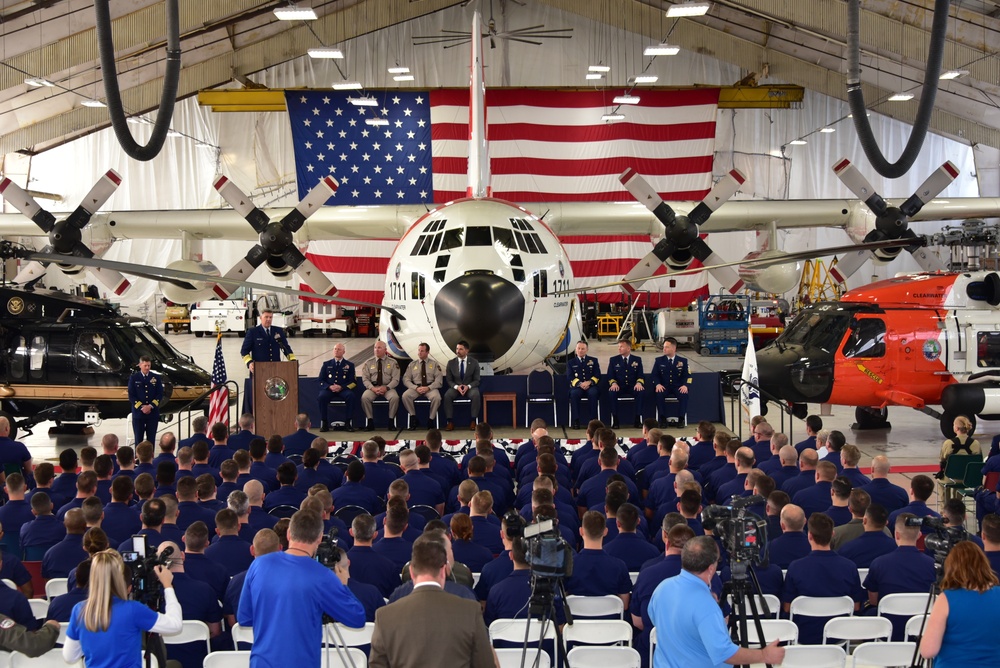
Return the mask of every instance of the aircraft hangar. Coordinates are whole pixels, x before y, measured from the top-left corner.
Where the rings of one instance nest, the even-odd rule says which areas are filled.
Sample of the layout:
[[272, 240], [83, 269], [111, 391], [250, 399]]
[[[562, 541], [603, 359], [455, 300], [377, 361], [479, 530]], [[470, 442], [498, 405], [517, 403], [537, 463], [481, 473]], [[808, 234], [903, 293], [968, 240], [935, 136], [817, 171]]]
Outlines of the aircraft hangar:
[[[599, 100], [593, 124], [626, 122], [643, 108], [641, 97], [676, 88], [721, 91], [706, 141], [710, 159], [699, 171], [702, 192], [736, 168], [748, 177], [733, 199], [765, 201], [854, 197], [833, 172], [832, 166], [846, 156], [884, 197], [907, 198], [947, 159], [958, 173], [941, 197], [1000, 197], [1000, 64], [991, 49], [1000, 28], [1000, 3], [987, 0], [952, 1], [944, 30], [940, 79], [926, 137], [911, 166], [898, 179], [877, 175], [861, 146], [847, 99], [851, 39], [846, 1], [714, 0], [703, 4], [653, 0], [223, 0], [121, 0], [110, 2], [110, 32], [102, 46], [113, 51], [122, 108], [135, 141], [144, 145], [162, 120], [161, 93], [169, 83], [168, 13], [178, 8], [180, 73], [168, 133], [156, 158], [140, 161], [126, 156], [110, 124], [95, 7], [84, 0], [28, 0], [6, 3], [1, 11], [0, 138], [4, 174], [53, 212], [70, 211], [109, 168], [121, 175], [122, 182], [102, 212], [179, 211], [196, 221], [198, 212], [230, 208], [213, 186], [219, 174], [239, 185], [260, 208], [296, 206], [302, 195], [285, 89], [329, 90], [353, 81], [384, 106], [395, 94], [467, 89], [470, 75], [467, 34], [474, 11], [482, 14], [484, 77], [487, 90], [527, 89], [540, 106], [562, 89], [588, 93]], [[927, 88], [923, 71], [930, 55], [935, 3], [931, 0], [862, 0], [857, 38], [860, 82], [874, 140], [890, 162], [905, 150]], [[180, 233], [167, 224], [139, 223], [125, 235], [103, 222], [84, 230], [84, 241], [109, 259], [162, 267], [196, 250], [225, 272], [255, 245], [246, 234]], [[384, 291], [385, 265], [396, 239], [356, 239], [333, 225], [318, 233], [304, 227], [297, 242], [312, 255], [376, 259], [377, 270], [327, 269], [337, 286], [370, 297]], [[571, 241], [591, 263], [628, 268], [651, 249], [659, 229], [653, 224], [647, 234], [589, 248], [580, 234]], [[774, 242], [783, 250], [807, 250], [850, 243], [844, 229], [797, 227], [779, 230]], [[712, 249], [731, 262], [758, 248], [768, 233], [762, 228], [710, 235]], [[154, 321], [161, 318], [158, 283], [140, 277], [120, 300], [125, 307]], [[851, 288], [920, 267], [906, 252], [895, 262], [867, 263], [848, 280]], [[45, 240], [5, 201], [0, 228], [16, 240], [40, 249]], [[678, 286], [660, 277], [645, 288], [663, 294], [679, 289], [720, 291], [720, 282], [703, 274]], [[550, 192], [574, 186], [570, 177], [529, 180], [529, 190]], [[668, 11], [684, 4], [709, 5], [704, 15], [673, 17]], [[316, 19], [279, 20], [276, 14], [289, 7], [312, 10]], [[603, 175], [623, 203], [634, 201], [616, 180], [617, 172]], [[45, 282], [65, 288], [77, 281], [51, 270]], [[942, 223], [918, 222], [911, 227], [921, 235], [941, 230]], [[253, 279], [271, 286], [280, 282], [262, 269]], [[613, 101], [620, 95], [640, 98], [636, 107]], [[496, 156], [516, 163], [518, 146]], [[329, 170], [349, 188], [353, 174]], [[613, 280], [625, 272], [609, 270], [592, 275]], [[655, 162], [671, 155], [634, 155]], [[599, 120], [621, 112], [625, 120]]]

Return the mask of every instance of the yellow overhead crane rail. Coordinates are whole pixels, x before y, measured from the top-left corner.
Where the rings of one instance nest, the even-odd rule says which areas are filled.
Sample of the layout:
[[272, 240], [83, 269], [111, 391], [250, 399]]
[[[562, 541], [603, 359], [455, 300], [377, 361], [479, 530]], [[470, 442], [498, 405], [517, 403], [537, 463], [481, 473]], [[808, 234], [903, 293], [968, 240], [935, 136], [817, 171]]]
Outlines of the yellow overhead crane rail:
[[[804, 88], [793, 85], [773, 85], [769, 86], [720, 86], [719, 109], [781, 109], [800, 108], [804, 97]], [[210, 107], [215, 112], [286, 112], [285, 99], [285, 89], [262, 89], [223, 90], [207, 90], [198, 92], [198, 101], [200, 105]], [[659, 87], [652, 90], [684, 90], [692, 87]]]

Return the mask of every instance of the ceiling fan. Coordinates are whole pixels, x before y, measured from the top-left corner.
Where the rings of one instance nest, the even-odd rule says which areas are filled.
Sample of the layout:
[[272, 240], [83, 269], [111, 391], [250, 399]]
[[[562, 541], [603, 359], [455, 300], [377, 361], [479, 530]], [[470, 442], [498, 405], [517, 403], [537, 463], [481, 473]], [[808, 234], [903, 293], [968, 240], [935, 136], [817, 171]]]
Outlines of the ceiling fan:
[[[491, 49], [496, 49], [496, 40], [500, 39], [536, 45], [542, 45], [541, 39], [569, 39], [574, 28], [545, 29], [544, 24], [500, 32], [497, 31], [496, 22], [493, 15], [493, 0], [490, 0], [490, 17], [487, 24], [487, 31], [482, 34], [483, 38], [489, 39]], [[468, 31], [462, 31], [443, 29], [441, 35], [413, 36], [413, 44], [417, 46], [441, 44], [447, 49], [466, 44], [471, 40]]]

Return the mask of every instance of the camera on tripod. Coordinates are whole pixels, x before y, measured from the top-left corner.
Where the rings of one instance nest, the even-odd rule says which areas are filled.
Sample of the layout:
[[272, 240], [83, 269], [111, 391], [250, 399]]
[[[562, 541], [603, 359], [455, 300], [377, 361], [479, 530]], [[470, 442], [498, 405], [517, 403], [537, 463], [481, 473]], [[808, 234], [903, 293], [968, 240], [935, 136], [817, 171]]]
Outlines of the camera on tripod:
[[316, 551], [315, 560], [324, 566], [331, 570], [335, 570], [341, 559], [343, 552], [340, 546], [338, 536], [339, 532], [337, 528], [333, 526], [327, 534], [325, 534]]
[[905, 526], [918, 526], [930, 532], [925, 537], [924, 542], [926, 549], [930, 551], [934, 559], [936, 572], [939, 577], [943, 575], [944, 562], [951, 550], [957, 543], [969, 539], [969, 533], [963, 526], [949, 526], [945, 519], [940, 517], [927, 516], [925, 517], [908, 517], [905, 522]]
[[558, 579], [572, 576], [573, 556], [573, 550], [561, 536], [553, 520], [544, 518], [540, 516], [535, 523], [523, 527], [521, 536], [524, 542], [525, 556], [533, 577], [538, 578]]
[[159, 555], [155, 550], [151, 550], [146, 535], [134, 535], [132, 539], [133, 543], [133, 550], [122, 552], [122, 557], [131, 572], [131, 598], [144, 604], [154, 610], [159, 610], [162, 599], [163, 589], [159, 579], [154, 571], [156, 566], [170, 567], [170, 556], [174, 551], [172, 547], [165, 548]]
[[719, 537], [728, 554], [731, 563], [751, 563], [759, 565], [766, 560], [767, 548], [767, 522], [754, 513], [747, 511], [747, 507], [767, 502], [762, 495], [743, 497], [733, 495], [727, 505], [710, 505], [703, 510], [702, 516], [703, 524], [710, 528], [714, 525], [713, 533]]

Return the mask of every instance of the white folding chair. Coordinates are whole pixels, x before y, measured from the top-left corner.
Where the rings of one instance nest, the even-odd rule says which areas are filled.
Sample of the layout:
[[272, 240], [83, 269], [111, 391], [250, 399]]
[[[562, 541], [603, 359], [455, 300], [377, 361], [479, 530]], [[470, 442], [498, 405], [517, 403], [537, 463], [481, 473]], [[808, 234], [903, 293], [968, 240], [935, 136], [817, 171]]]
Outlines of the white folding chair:
[[650, 637], [649, 642], [650, 646], [649, 655], [649, 665], [652, 666], [654, 665], [654, 655], [657, 642], [657, 636], [656, 629], [654, 626], [650, 631]]
[[628, 645], [632, 637], [632, 630], [629, 623], [621, 620], [577, 620], [571, 625], [567, 624], [563, 630], [564, 639], [567, 644], [573, 643], [589, 645]]
[[55, 648], [35, 658], [31, 658], [26, 655], [19, 652], [11, 652], [9, 664], [11, 668], [85, 668], [82, 658], [72, 664], [68, 664], [63, 658], [61, 648]]
[[922, 630], [925, 625], [925, 619], [930, 615], [921, 614], [912, 616], [906, 623], [904, 636], [907, 640], [914, 639], [920, 636]]
[[928, 593], [898, 593], [885, 595], [879, 600], [878, 609], [879, 616], [894, 615], [909, 617], [927, 612], [927, 606], [929, 595]]
[[845, 644], [845, 650], [850, 651], [851, 641], [887, 641], [891, 640], [893, 628], [891, 620], [883, 617], [854, 616], [850, 617], [839, 617], [831, 619], [825, 624], [823, 634], [823, 645], [830, 644], [831, 640], [835, 644]]
[[480, 579], [481, 575], [481, 573], [475, 572], [477, 573], [472, 573], [473, 583], [473, 589], [477, 585]]
[[[533, 663], [537, 647], [542, 640], [553, 641], [553, 652], [557, 654], [555, 627], [553, 622], [546, 624], [544, 638], [542, 634], [542, 622], [537, 619], [515, 619], [506, 618], [494, 620], [489, 626], [489, 635], [493, 643], [499, 641], [520, 644], [524, 643], [526, 637], [529, 644], [529, 656]], [[541, 653], [548, 653], [543, 649]], [[550, 657], [550, 659], [557, 659], [557, 657]], [[549, 663], [558, 663], [556, 660]]]
[[860, 581], [863, 584], [869, 572], [869, 568], [858, 568], [858, 570]]
[[573, 617], [582, 619], [608, 616], [613, 615], [619, 619], [623, 619], [624, 611], [624, 605], [622, 599], [616, 595], [594, 596], [581, 596], [569, 595], [566, 600]]
[[785, 657], [781, 668], [843, 668], [846, 662], [846, 653], [844, 649], [836, 645], [790, 645], [785, 648]]
[[195, 620], [184, 620], [182, 623], [182, 628], [179, 633], [171, 635], [162, 635], [165, 644], [169, 645], [178, 644], [183, 644], [203, 641], [206, 646], [206, 654], [211, 653], [210, 640], [210, 632], [207, 624], [201, 621]]
[[12, 589], [17, 590], [17, 585], [11, 580], [7, 578], [3, 578], [0, 582]]
[[244, 642], [252, 645], [254, 641], [253, 627], [247, 627], [237, 624], [232, 627], [231, 632], [234, 643]]
[[350, 647], [341, 648], [340, 653], [333, 647], [328, 647], [323, 650], [328, 654], [322, 658], [322, 666], [332, 668], [351, 668], [351, 660], [355, 668], [367, 668], [368, 663], [368, 659], [364, 652], [358, 648]]
[[35, 618], [44, 620], [46, 618], [49, 604], [49, 600], [43, 599], [32, 598], [27, 600]]
[[[345, 646], [350, 647], [357, 647], [370, 645], [375, 626], [373, 622], [367, 622], [365, 626], [359, 629], [347, 627], [339, 623], [334, 623], [342, 638]], [[324, 644], [329, 638], [335, 642], [339, 642], [337, 634], [331, 627], [329, 637], [324, 633]], [[327, 632], [326, 627], [323, 632]]]
[[[781, 608], [780, 600], [778, 596], [772, 594], [754, 595], [754, 602], [758, 612], [761, 616], [765, 616], [773, 618], [777, 617]], [[744, 609], [750, 611], [749, 597], [744, 602]], [[764, 610], [764, 604], [765, 602], [771, 615], [765, 615]]]
[[10, 662], [10, 651], [0, 651], [0, 668], [9, 668]]
[[882, 668], [900, 666], [910, 666], [916, 646], [916, 642], [867, 642], [859, 645], [854, 649], [853, 658], [855, 668], [859, 668], [863, 666], [874, 666]]
[[606, 668], [611, 665], [617, 668], [641, 668], [641, 658], [638, 651], [630, 647], [606, 646], [580, 646], [568, 651], [567, 656], [567, 664], [577, 668]]
[[[765, 644], [769, 644], [775, 640], [785, 643], [796, 644], [798, 640], [798, 627], [793, 621], [781, 619], [761, 619], [761, 626]], [[747, 637], [751, 647], [759, 646], [760, 638], [757, 632], [756, 624], [751, 620], [747, 620]]]
[[833, 597], [821, 597], [799, 596], [791, 601], [789, 619], [794, 620], [795, 616], [821, 617], [852, 616], [854, 611], [854, 602], [849, 596]]
[[217, 651], [209, 654], [204, 658], [203, 668], [248, 668], [250, 660], [250, 651]]
[[[518, 648], [498, 648], [494, 650], [499, 661], [500, 668], [521, 668], [522, 664], [522, 649]], [[542, 652], [539, 657], [538, 668], [551, 668], [550, 660], [547, 652]], [[525, 665], [529, 665], [534, 666], [535, 654], [534, 650], [528, 649]]]
[[629, 571], [629, 575], [633, 585], [636, 583], [639, 575], [639, 571], [633, 572]]
[[[60, 622], [60, 628], [59, 635], [57, 641], [57, 645], [60, 646], [64, 645], [67, 637], [68, 622]], [[7, 665], [2, 662], [0, 662], [0, 667]]]
[[47, 599], [51, 601], [56, 596], [64, 594], [68, 592], [68, 582], [67, 578], [54, 578], [47, 581], [45, 585], [45, 594]]

